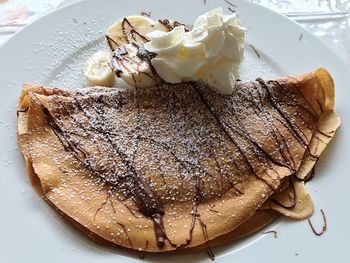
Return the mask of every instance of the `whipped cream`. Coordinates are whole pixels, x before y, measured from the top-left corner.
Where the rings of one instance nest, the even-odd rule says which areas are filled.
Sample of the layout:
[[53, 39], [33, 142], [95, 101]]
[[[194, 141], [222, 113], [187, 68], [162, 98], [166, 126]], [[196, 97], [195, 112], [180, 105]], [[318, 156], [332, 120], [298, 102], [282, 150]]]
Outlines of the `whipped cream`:
[[214, 90], [224, 94], [228, 94], [232, 93], [236, 80], [238, 66], [244, 58], [244, 47], [245, 29], [238, 20], [236, 14], [224, 15], [221, 7], [210, 11], [200, 16], [195, 20], [193, 29], [187, 33], [184, 26], [175, 27], [171, 32], [164, 32], [157, 30], [146, 35], [151, 40], [144, 45], [145, 49], [156, 54], [156, 57], [151, 60], [153, 66], [161, 78], [170, 83], [177, 83], [189, 81], [198, 81], [204, 83]]

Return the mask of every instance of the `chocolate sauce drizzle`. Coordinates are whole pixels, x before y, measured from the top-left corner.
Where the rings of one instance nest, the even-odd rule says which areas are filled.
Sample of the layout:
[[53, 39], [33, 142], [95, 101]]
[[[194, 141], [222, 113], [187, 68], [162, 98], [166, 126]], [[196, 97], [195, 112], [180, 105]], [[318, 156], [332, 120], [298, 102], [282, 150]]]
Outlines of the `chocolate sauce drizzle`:
[[140, 13], [142, 16], [151, 17], [152, 12], [141, 11], [143, 12]]
[[107, 35], [105, 35], [105, 37], [109, 46], [109, 47], [113, 53], [119, 46], [119, 44], [112, 38]]
[[24, 113], [28, 111], [29, 107], [25, 107], [27, 108], [17, 110], [16, 112], [16, 116], [18, 117], [20, 113]]
[[127, 230], [125, 226], [125, 225], [122, 224], [118, 222], [118, 226], [119, 225], [122, 227], [123, 231], [126, 236], [128, 241], [131, 248], [134, 248], [133, 244], [130, 238]]
[[[127, 156], [118, 146], [114, 145], [111, 139], [107, 137], [107, 139], [111, 144], [113, 148], [118, 155], [129, 172], [129, 176], [132, 176], [133, 184], [133, 196], [140, 212], [153, 220], [154, 224], [156, 238], [158, 246], [162, 248], [168, 239], [165, 233], [163, 223], [162, 217], [164, 214], [164, 206], [161, 199], [158, 196], [156, 192], [154, 192], [139, 174], [129, 160]], [[73, 141], [66, 131], [61, 128], [51, 115], [47, 108], [44, 108], [44, 113], [48, 122], [59, 139], [67, 150], [73, 152], [77, 158], [85, 164], [92, 172], [105, 179], [101, 172], [93, 168], [91, 164], [88, 162], [83, 161], [80, 155], [81, 153], [85, 156], [82, 158], [87, 158], [87, 153], [77, 147], [77, 143]], [[101, 107], [98, 109], [101, 110], [100, 114], [103, 114], [103, 108]], [[110, 135], [107, 130], [103, 135]], [[107, 181], [112, 182], [107, 179]]]
[[135, 42], [140, 43], [145, 43], [149, 41], [149, 39], [145, 36], [141, 34], [138, 32], [127, 18], [124, 18], [122, 22], [122, 29], [123, 35], [127, 43]]
[[256, 155], [261, 159], [267, 157], [272, 163], [276, 163], [282, 166], [287, 166], [275, 160], [269, 155], [264, 151], [262, 147], [260, 147], [258, 142], [249, 136], [248, 132], [241, 128], [241, 124], [235, 114], [231, 115], [237, 120], [238, 124], [236, 127], [230, 126], [226, 121], [222, 120], [220, 116], [215, 112], [213, 111], [211, 106], [209, 105], [209, 101], [206, 100], [201, 92], [198, 87], [197, 83], [191, 83], [193, 88], [197, 93], [208, 110], [220, 126], [221, 128], [228, 137], [232, 143], [236, 146], [238, 150], [244, 158], [251, 170], [254, 175], [265, 182], [274, 190], [278, 187], [277, 186], [263, 178], [259, 176], [256, 170], [251, 163], [248, 156], [245, 153], [242, 148], [236, 140], [234, 135], [231, 133], [235, 133], [245, 138], [248, 143], [256, 147], [256, 150], [260, 151], [260, 153]]
[[[140, 251], [144, 252], [147, 251], [149, 243], [149, 242], [150, 241], [146, 240], [144, 248]], [[145, 254], [144, 253], [140, 253], [139, 256], [140, 259], [145, 259]]]
[[[200, 215], [198, 212], [198, 206], [201, 201], [203, 201], [203, 200], [200, 193], [199, 195], [196, 195], [196, 198], [192, 207], [191, 216], [192, 214], [192, 219], [189, 231], [189, 235], [187, 239], [186, 238], [186, 242], [178, 246], [178, 248], [182, 248], [185, 247], [191, 243], [194, 229], [197, 219], [199, 223], [201, 228], [201, 229], [205, 242], [207, 253], [211, 260], [215, 260], [215, 256], [210, 246], [209, 241], [208, 233], [206, 224], [201, 220]], [[202, 191], [199, 187], [197, 191]]]
[[[251, 44], [248, 46], [250, 46], [258, 58], [261, 59], [261, 57], [258, 51], [255, 47], [255, 46]], [[234, 10], [229, 10], [232, 12], [234, 12]]]
[[94, 217], [94, 221], [95, 221], [97, 214], [102, 210], [104, 206], [108, 204], [109, 201], [114, 213], [116, 213], [116, 211], [112, 201], [110, 198], [112, 194], [112, 190], [108, 190], [107, 195], [105, 200], [101, 205], [96, 211]]
[[205, 244], [207, 248], [207, 253], [211, 260], [213, 261], [215, 260], [215, 256], [209, 244], [209, 239], [207, 229], [207, 227], [199, 217], [198, 220], [199, 221], [202, 232], [205, 239]]
[[188, 26], [187, 26], [184, 24], [177, 21], [173, 21], [171, 22], [167, 19], [159, 19], [158, 22], [164, 26], [167, 30], [168, 31], [172, 31], [175, 27], [180, 26], [184, 26], [185, 30], [185, 32], [188, 32], [189, 30]]
[[[120, 78], [123, 73], [132, 73], [132, 77], [134, 81], [134, 86], [137, 87], [137, 82], [135, 79], [135, 74], [144, 74], [153, 79], [156, 84], [159, 80], [157, 72], [151, 64], [151, 60], [156, 56], [156, 54], [148, 51], [144, 48], [143, 44], [150, 40], [144, 35], [138, 32], [128, 19], [124, 18], [122, 22], [122, 26], [123, 38], [122, 44], [118, 44], [116, 40], [112, 39], [110, 36], [106, 35], [107, 42], [113, 54], [110, 64], [111, 67], [114, 71], [117, 77]], [[140, 70], [135, 71], [135, 67], [137, 67], [143, 63], [147, 63], [151, 69], [151, 73], [143, 72]], [[133, 48], [137, 50], [136, 53], [137, 58], [129, 57], [130, 48]], [[128, 47], [123, 43], [131, 44], [133, 47]]]
[[[197, 220], [207, 247], [208, 255], [214, 260], [214, 256], [210, 247], [207, 227], [200, 215], [198, 207], [211, 198], [218, 197], [233, 188], [237, 195], [245, 194], [236, 186], [241, 182], [253, 176], [265, 182], [273, 191], [280, 186], [277, 167], [289, 170], [292, 175], [298, 168], [299, 163], [294, 160], [290, 150], [292, 143], [294, 149], [301, 151], [307, 149], [312, 135], [317, 129], [316, 114], [294, 87], [288, 90], [290, 98], [286, 102], [286, 96], [279, 82], [266, 82], [258, 78], [256, 82], [238, 84], [233, 95], [220, 95], [196, 83], [165, 86], [131, 92], [119, 92], [113, 89], [99, 89], [73, 92], [64, 100], [52, 95], [50, 106], [42, 108], [48, 123], [64, 147], [96, 177], [113, 186], [113, 191], [133, 201], [141, 214], [153, 221], [155, 237], [159, 248], [163, 248], [167, 243], [176, 248], [187, 247], [191, 242]], [[163, 221], [166, 206], [169, 198], [180, 198], [192, 204], [192, 217], [188, 237], [183, 244], [174, 244], [167, 236]], [[216, 169], [213, 173], [205, 164], [205, 160], [213, 160]], [[175, 193], [184, 186], [187, 193], [181, 196]], [[267, 170], [278, 175], [276, 180], [267, 175]], [[152, 175], [161, 177], [157, 186]], [[259, 132], [253, 124], [256, 120], [260, 124]], [[179, 178], [174, 184], [173, 178]], [[226, 158], [229, 163], [222, 162]]]
[[130, 208], [129, 206], [125, 204], [125, 206], [130, 213], [136, 218], [140, 218], [143, 216], [139, 216], [134, 213], [139, 211], [134, 209], [135, 208]]
[[308, 218], [308, 222], [311, 228], [311, 229], [315, 235], [320, 236], [325, 232], [327, 231], [327, 220], [324, 212], [321, 208], [320, 211], [322, 214], [322, 216], [324, 224], [321, 231], [320, 232], [316, 231], [316, 230], [311, 222], [310, 218]]
[[277, 238], [278, 233], [276, 232], [278, 231], [273, 230], [269, 230], [271, 231], [266, 231], [261, 233], [265, 235], [266, 234], [273, 234], [274, 238]]
[[231, 2], [227, 0], [224, 1], [231, 6], [236, 8], [237, 6]]
[[232, 13], [237, 13], [237, 11], [230, 7], [228, 7], [228, 10]]

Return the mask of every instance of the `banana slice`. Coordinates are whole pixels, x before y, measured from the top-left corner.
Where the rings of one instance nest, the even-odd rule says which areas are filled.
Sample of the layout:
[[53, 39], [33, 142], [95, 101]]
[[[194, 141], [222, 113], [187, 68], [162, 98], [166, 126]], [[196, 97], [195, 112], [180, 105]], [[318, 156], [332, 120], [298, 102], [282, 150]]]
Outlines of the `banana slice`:
[[132, 43], [124, 45], [120, 47], [115, 50], [111, 61], [111, 65], [117, 76], [123, 79], [128, 84], [137, 88], [146, 88], [154, 86], [160, 83], [161, 80], [155, 70], [151, 65], [151, 60], [155, 55], [144, 49], [143, 45], [133, 42]]
[[134, 41], [139, 43], [143, 43], [147, 42], [146, 34], [156, 30], [165, 31], [169, 31], [169, 26], [168, 28], [167, 23], [173, 23], [166, 20], [160, 20], [156, 22], [149, 18], [142, 16], [129, 16], [125, 18], [116, 22], [107, 29], [106, 35], [108, 43], [111, 48], [112, 45], [112, 51], [118, 47], [131, 42]]
[[115, 84], [115, 76], [113, 71], [109, 65], [111, 56], [110, 52], [102, 51], [98, 51], [91, 56], [87, 61], [85, 65], [84, 74], [90, 86], [100, 86], [113, 87]]
[[159, 20], [156, 22], [144, 16], [130, 16], [118, 21], [108, 28], [106, 38], [108, 45], [113, 52], [113, 55], [111, 61], [111, 65], [117, 77], [122, 78], [127, 83], [137, 88], [145, 88], [154, 86], [160, 83], [161, 79], [160, 78], [151, 64], [151, 59], [156, 55], [144, 49], [143, 44], [148, 42], [147, 34], [156, 30], [165, 31], [165, 32], [170, 31], [176, 26], [181, 25], [179, 22], [166, 20]]

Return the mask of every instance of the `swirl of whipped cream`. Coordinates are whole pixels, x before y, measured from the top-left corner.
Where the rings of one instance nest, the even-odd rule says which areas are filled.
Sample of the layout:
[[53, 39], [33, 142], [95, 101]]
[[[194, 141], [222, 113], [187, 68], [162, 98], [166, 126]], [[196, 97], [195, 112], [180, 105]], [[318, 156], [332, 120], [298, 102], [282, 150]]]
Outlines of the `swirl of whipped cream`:
[[244, 53], [244, 47], [245, 29], [238, 20], [236, 14], [224, 15], [221, 7], [210, 11], [200, 16], [195, 20], [193, 30], [186, 32], [184, 26], [175, 27], [171, 32], [154, 31], [146, 35], [151, 40], [145, 44], [145, 49], [156, 54], [156, 57], [151, 60], [153, 66], [161, 78], [170, 83], [177, 83], [189, 81], [198, 81], [204, 83], [214, 90], [224, 94], [228, 94], [232, 93], [236, 80], [236, 75], [238, 70], [238, 66], [243, 59]]

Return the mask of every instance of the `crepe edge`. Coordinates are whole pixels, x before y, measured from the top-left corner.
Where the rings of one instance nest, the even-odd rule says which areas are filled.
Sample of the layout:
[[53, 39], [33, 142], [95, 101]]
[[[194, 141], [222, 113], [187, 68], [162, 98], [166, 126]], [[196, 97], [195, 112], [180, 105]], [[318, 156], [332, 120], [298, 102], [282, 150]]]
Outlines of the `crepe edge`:
[[[296, 174], [297, 181], [293, 182], [293, 188], [295, 193], [296, 205], [292, 208], [287, 208], [277, 204], [273, 201], [269, 200], [261, 207], [263, 209], [276, 211], [282, 215], [295, 220], [302, 220], [308, 218], [313, 214], [314, 208], [313, 201], [306, 188], [304, 181], [308, 181], [311, 177], [315, 166], [322, 153], [333, 138], [341, 122], [340, 116], [334, 111], [335, 100], [334, 81], [329, 72], [323, 68], [319, 68], [309, 73], [296, 77], [292, 77], [282, 78], [281, 81], [292, 82], [297, 82], [301, 92], [308, 101], [314, 111], [319, 113], [319, 121], [317, 127], [318, 129], [311, 139], [309, 146], [310, 151], [306, 151], [302, 161]], [[276, 199], [280, 204], [288, 199], [288, 188], [281, 197]]]

